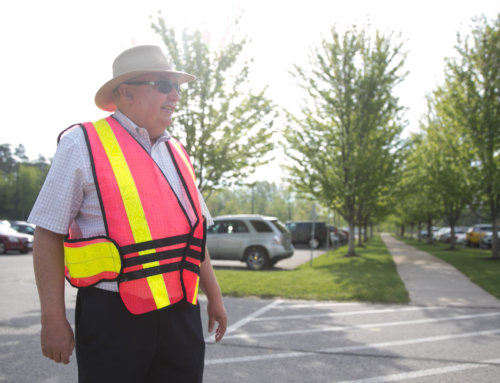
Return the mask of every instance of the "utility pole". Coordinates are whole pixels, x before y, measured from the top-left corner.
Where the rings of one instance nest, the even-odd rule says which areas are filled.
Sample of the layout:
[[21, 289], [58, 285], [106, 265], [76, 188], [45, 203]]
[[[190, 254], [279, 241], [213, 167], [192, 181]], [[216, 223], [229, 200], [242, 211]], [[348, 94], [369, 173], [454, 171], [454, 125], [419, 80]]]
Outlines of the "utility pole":
[[310, 260], [310, 266], [312, 269], [312, 262], [314, 249], [315, 237], [315, 203], [313, 203], [312, 208], [312, 228], [310, 245], [311, 249]]
[[254, 188], [255, 190], [255, 185], [256, 184], [252, 185], [252, 214], [256, 214], [254, 213], [255, 197], [255, 193]]

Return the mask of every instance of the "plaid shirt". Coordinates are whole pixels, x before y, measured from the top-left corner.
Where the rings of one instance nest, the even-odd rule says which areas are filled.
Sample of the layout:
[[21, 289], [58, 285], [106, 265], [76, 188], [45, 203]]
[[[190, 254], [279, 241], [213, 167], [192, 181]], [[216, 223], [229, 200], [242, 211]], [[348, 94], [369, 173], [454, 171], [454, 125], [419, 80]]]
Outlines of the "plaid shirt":
[[[67, 234], [71, 227], [74, 238], [87, 238], [106, 234], [103, 219], [95, 186], [87, 147], [82, 129], [75, 129], [64, 135], [59, 144], [51, 167], [46, 179], [28, 219], [29, 222], [56, 233]], [[121, 124], [147, 151], [165, 175], [174, 192], [187, 212], [191, 211], [188, 198], [164, 141], [170, 140], [170, 135], [165, 131], [152, 146], [146, 129], [139, 127], [118, 110], [113, 115]], [[212, 225], [213, 221], [201, 194], [198, 191], [202, 213], [207, 221], [207, 226]], [[117, 282], [102, 282], [95, 286], [106, 290], [118, 292]], [[192, 213], [190, 217], [191, 223], [196, 220]]]

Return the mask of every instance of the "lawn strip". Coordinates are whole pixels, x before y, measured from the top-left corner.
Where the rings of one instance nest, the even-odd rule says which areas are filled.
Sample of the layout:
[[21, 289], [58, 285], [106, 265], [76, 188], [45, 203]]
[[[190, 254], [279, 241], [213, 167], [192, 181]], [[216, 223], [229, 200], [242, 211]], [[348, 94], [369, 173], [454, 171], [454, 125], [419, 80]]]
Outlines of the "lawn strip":
[[422, 251], [424, 251], [452, 265], [463, 273], [472, 281], [494, 296], [500, 299], [500, 261], [485, 260], [485, 258], [491, 257], [491, 251], [459, 246], [457, 246], [457, 250], [446, 250], [449, 246], [449, 244], [435, 242], [431, 245], [424, 242], [413, 239], [402, 238], [398, 236], [393, 237]]
[[349, 301], [362, 301], [396, 303], [409, 303], [408, 294], [398, 274], [392, 258], [378, 234], [366, 243], [366, 248], [356, 248], [356, 252], [362, 256], [346, 258], [342, 257], [347, 251], [347, 247], [343, 247], [318, 257], [313, 260], [313, 268], [309, 268], [309, 261], [293, 270], [274, 271], [270, 270], [257, 272], [248, 270], [215, 270], [223, 294], [227, 296], [253, 296], [263, 298], [278, 297], [292, 299]]

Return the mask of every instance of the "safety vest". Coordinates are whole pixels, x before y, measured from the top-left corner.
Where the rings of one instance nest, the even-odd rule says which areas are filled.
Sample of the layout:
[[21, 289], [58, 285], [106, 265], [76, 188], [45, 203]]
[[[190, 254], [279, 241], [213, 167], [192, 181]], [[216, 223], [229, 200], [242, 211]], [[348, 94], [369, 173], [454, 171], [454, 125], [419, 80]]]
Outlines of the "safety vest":
[[[201, 262], [204, 258], [206, 238], [206, 223], [201, 211], [194, 169], [184, 148], [177, 140], [171, 138], [166, 144], [190, 203], [188, 208], [182, 205], [159, 167], [142, 146], [112, 116], [95, 122], [76, 125], [72, 128], [81, 127], [87, 143], [94, 179], [107, 235], [81, 239], [75, 239], [71, 232], [64, 238], [65, 275], [72, 286], [80, 288], [89, 287], [103, 281], [117, 281], [121, 297], [128, 310], [135, 315], [164, 308], [184, 300], [196, 306]], [[193, 224], [189, 217], [197, 217]]]

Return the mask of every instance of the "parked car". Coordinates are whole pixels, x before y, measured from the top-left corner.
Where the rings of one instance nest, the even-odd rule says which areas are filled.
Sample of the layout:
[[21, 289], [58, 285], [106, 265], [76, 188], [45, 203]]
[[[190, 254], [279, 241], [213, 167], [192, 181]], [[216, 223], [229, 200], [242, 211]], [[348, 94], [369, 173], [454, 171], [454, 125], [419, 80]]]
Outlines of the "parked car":
[[492, 231], [492, 225], [490, 224], [479, 224], [477, 225], [471, 226], [467, 232], [467, 243], [468, 245], [472, 245], [479, 246], [481, 238], [482, 238], [486, 235], [485, 234]]
[[11, 228], [21, 233], [23, 233], [33, 235], [36, 227], [36, 225], [23, 221], [9, 221], [10, 225]]
[[[448, 227], [443, 230], [440, 230], [436, 235], [435, 239], [440, 242], [449, 243], [451, 240], [451, 228]], [[455, 227], [455, 238], [456, 238], [458, 234], [465, 234], [469, 228], [465, 227]]]
[[343, 244], [347, 242], [347, 236], [345, 232], [343, 230], [332, 225], [327, 225], [327, 227], [330, 231], [330, 243], [334, 243]]
[[25, 254], [32, 250], [33, 244], [33, 237], [32, 235], [20, 233], [13, 229], [4, 225], [0, 225], [0, 254], [4, 254], [8, 251], [14, 250], [18, 251], [23, 254]]
[[257, 215], [228, 215], [214, 218], [214, 225], [207, 228], [207, 248], [212, 259], [236, 260], [246, 262], [248, 269], [259, 270], [275, 265], [279, 261], [291, 257], [294, 252], [292, 244], [292, 236], [286, 226], [276, 218]]
[[[321, 221], [287, 221], [286, 226], [291, 233], [292, 237], [292, 242], [294, 245], [299, 244], [307, 244], [309, 247], [314, 249], [322, 247], [326, 242], [327, 231], [325, 222]], [[312, 226], [314, 222], [314, 239], [312, 236]]]
[[[421, 238], [423, 239], [428, 237], [428, 231], [426, 230], [422, 230], [420, 233]], [[432, 230], [433, 234], [434, 234], [442, 228], [436, 227], [432, 227]]]
[[466, 241], [467, 238], [466, 233], [461, 233], [456, 235], [456, 239], [455, 241], [456, 245], [461, 245], [461, 246], [465, 245]]
[[[481, 238], [480, 243], [480, 247], [483, 248], [487, 249], [491, 249], [492, 245], [492, 239], [493, 233], [491, 232], [487, 232], [489, 233], [485, 233], [485, 235]], [[498, 236], [500, 239], [500, 233], [499, 231]]]

